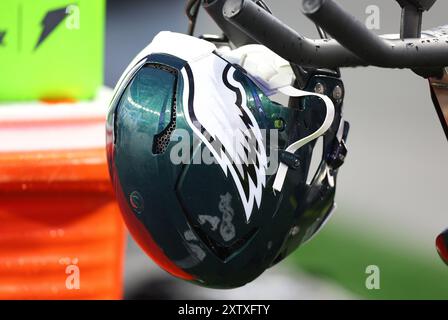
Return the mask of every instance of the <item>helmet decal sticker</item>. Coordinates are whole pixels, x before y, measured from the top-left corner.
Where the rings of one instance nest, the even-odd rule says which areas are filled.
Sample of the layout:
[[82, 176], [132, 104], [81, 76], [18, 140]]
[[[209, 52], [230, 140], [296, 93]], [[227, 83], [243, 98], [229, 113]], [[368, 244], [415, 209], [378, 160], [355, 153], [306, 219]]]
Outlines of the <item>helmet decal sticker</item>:
[[222, 222], [220, 226], [220, 233], [222, 237], [225, 241], [231, 241], [235, 236], [235, 227], [232, 223], [234, 212], [233, 208], [231, 207], [231, 203], [232, 197], [230, 193], [225, 194], [220, 196], [221, 199], [219, 205], [219, 209], [223, 214], [222, 218]]
[[201, 225], [203, 225], [208, 224], [210, 228], [211, 231], [216, 231], [220, 222], [220, 218], [215, 216], [205, 215], [198, 215], [198, 220]]
[[[219, 231], [220, 234], [224, 241], [228, 242], [235, 238], [236, 234], [235, 226], [232, 222], [234, 214], [234, 211], [231, 205], [232, 198], [231, 194], [227, 192], [225, 195], [220, 195], [220, 200], [218, 206], [219, 211], [222, 213], [222, 219], [216, 216], [204, 215], [200, 215], [198, 216], [200, 224], [203, 225], [208, 224], [211, 231]], [[219, 225], [219, 230], [217, 229]]]
[[184, 237], [187, 242], [187, 244], [190, 249], [193, 253], [196, 258], [200, 261], [204, 260], [206, 256], [206, 254], [199, 244], [199, 240], [196, 236], [192, 230], [186, 230], [184, 233]]
[[[211, 55], [191, 64], [186, 64], [182, 72], [185, 85], [183, 95], [184, 114], [188, 123], [193, 131], [207, 147], [227, 177], [229, 172], [236, 186], [244, 208], [247, 223], [251, 217], [255, 201], [258, 208], [261, 206], [262, 194], [266, 181], [267, 157], [260, 128], [251, 112], [247, 106], [246, 92], [241, 83], [234, 79], [234, 74], [238, 70], [221, 58], [215, 55]], [[207, 71], [212, 68], [215, 72], [211, 74]]]

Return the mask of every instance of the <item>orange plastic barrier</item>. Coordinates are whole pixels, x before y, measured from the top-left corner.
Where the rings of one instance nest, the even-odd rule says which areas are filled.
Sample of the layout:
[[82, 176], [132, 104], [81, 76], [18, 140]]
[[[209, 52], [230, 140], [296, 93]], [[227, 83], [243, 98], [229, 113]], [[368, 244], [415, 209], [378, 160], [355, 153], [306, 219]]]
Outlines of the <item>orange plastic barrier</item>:
[[[82, 149], [78, 147], [73, 149], [37, 150], [10, 151], [0, 150], [0, 299], [118, 299], [122, 297], [123, 279], [123, 267], [125, 232], [109, 179], [104, 147]], [[52, 124], [43, 124], [54, 133], [55, 139], [66, 139], [57, 135], [60, 128], [66, 128], [76, 140], [77, 130], [93, 122], [96, 126], [104, 128], [104, 119], [97, 118], [79, 120], [75, 125], [52, 119]], [[15, 122], [3, 123], [0, 119], [0, 131], [6, 127], [22, 130], [30, 130], [28, 137], [32, 139], [39, 126], [30, 129], [29, 124]]]

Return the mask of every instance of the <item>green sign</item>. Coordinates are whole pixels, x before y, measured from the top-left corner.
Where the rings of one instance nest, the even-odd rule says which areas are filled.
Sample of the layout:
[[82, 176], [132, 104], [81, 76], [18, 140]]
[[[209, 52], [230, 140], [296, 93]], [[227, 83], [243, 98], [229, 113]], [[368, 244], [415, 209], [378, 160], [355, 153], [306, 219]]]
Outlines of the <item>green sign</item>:
[[93, 98], [97, 90], [103, 83], [103, 60], [105, 0], [1, 0], [0, 5], [0, 100], [5, 101], [30, 100], [64, 100], [71, 99], [76, 100]]

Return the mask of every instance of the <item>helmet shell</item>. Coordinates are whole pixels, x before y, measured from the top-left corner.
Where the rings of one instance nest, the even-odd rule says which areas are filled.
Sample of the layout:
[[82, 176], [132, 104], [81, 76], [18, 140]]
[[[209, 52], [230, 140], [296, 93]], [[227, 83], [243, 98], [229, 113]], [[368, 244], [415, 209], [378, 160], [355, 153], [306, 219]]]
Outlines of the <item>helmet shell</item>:
[[[179, 278], [209, 287], [220, 288], [239, 287], [256, 278], [266, 269], [284, 257], [317, 230], [333, 208], [334, 187], [327, 184], [328, 172], [325, 160], [321, 164], [312, 186], [306, 183], [314, 143], [309, 143], [296, 153], [300, 166], [288, 174], [281, 192], [275, 192], [272, 188], [276, 170], [269, 170], [268, 165], [277, 161], [280, 152], [293, 142], [305, 137], [318, 129], [325, 115], [326, 105], [315, 98], [301, 99], [298, 107], [286, 107], [270, 100], [242, 69], [229, 63], [212, 52], [198, 54], [200, 58], [180, 57], [171, 51], [152, 48], [132, 63], [118, 85], [109, 111], [107, 125], [107, 144], [109, 167], [117, 197], [124, 219], [132, 235], [149, 256], [164, 269]], [[232, 159], [230, 148], [213, 149], [206, 141], [223, 140], [236, 134], [240, 121], [254, 132], [267, 132], [263, 137], [256, 134], [255, 162], [235, 165], [223, 162], [224, 153]], [[209, 109], [204, 109], [205, 116], [195, 111], [193, 99], [200, 100], [199, 88], [202, 92], [210, 82], [208, 97], [211, 109], [219, 115], [213, 120]], [[228, 84], [227, 95], [233, 99], [230, 104], [227, 99], [223, 104], [229, 111], [221, 114], [216, 106], [224, 97], [224, 91], [215, 90], [218, 82]], [[215, 129], [226, 119], [234, 130], [233, 134]], [[206, 159], [216, 160], [207, 164]], [[239, 116], [231, 119], [232, 113]]]

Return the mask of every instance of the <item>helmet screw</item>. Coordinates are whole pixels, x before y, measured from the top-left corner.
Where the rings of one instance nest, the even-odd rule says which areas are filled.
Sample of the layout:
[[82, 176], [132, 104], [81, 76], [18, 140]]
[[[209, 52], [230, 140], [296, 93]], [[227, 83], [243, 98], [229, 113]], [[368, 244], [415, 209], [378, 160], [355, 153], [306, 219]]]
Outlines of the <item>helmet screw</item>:
[[300, 166], [300, 160], [296, 158], [295, 160], [294, 158], [294, 163], [293, 161], [294, 167], [296, 167], [296, 168]]
[[131, 200], [129, 200], [133, 210], [137, 213], [141, 213], [144, 209], [144, 202], [143, 198], [138, 191], [134, 191], [130, 194], [129, 199]]
[[300, 230], [299, 226], [294, 226], [290, 231], [290, 235], [292, 236], [296, 236], [299, 232]]
[[285, 122], [282, 118], [278, 118], [274, 120], [274, 125], [275, 129], [277, 129], [281, 131], [283, 131], [285, 128]]
[[318, 84], [317, 82], [314, 88], [314, 92], [318, 94], [324, 94], [325, 92], [325, 87], [322, 83], [318, 82]]
[[334, 89], [332, 94], [334, 99], [338, 101], [342, 99], [343, 95], [343, 91], [341, 87], [338, 84]]

